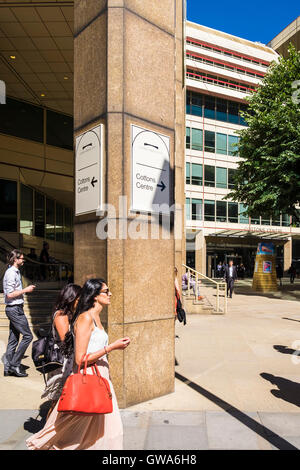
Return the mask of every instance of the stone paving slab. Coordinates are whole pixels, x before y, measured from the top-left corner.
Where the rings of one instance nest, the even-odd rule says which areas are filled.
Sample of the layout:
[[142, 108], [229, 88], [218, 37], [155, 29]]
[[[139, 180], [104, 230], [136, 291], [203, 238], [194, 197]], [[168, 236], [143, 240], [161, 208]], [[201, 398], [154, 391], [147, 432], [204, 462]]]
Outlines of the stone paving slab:
[[[221, 411], [195, 412], [134, 412], [126, 410], [120, 410], [124, 427], [124, 450], [271, 450], [300, 449], [300, 413], [250, 413], [238, 411], [238, 413]], [[0, 412], [0, 450], [26, 450], [25, 440], [44, 425], [37, 410], [6, 410]]]

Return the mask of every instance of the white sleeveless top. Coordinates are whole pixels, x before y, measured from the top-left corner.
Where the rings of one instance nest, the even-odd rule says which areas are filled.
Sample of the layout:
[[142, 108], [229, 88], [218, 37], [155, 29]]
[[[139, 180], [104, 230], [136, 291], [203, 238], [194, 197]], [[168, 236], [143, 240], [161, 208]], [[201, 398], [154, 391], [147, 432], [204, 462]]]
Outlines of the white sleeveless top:
[[98, 351], [108, 345], [108, 336], [104, 329], [101, 329], [95, 325], [93, 330], [91, 334], [87, 350], [87, 354], [90, 354], [95, 352]]

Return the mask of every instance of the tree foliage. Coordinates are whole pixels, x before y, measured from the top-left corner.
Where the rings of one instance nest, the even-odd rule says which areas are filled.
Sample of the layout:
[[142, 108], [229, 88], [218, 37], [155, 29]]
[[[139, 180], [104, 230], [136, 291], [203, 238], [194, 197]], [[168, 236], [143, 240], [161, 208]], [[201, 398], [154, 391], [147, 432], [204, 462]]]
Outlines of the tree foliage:
[[236, 172], [234, 188], [227, 197], [242, 202], [248, 207], [247, 211], [249, 216], [262, 215], [275, 215], [281, 212], [295, 216], [299, 221], [299, 211], [294, 207], [300, 200], [300, 53], [290, 44], [288, 58], [280, 57], [278, 62], [272, 64], [258, 89], [247, 98], [249, 108], [243, 115], [247, 122], [249, 127], [239, 132], [240, 140], [238, 147], [238, 153], [242, 159]]

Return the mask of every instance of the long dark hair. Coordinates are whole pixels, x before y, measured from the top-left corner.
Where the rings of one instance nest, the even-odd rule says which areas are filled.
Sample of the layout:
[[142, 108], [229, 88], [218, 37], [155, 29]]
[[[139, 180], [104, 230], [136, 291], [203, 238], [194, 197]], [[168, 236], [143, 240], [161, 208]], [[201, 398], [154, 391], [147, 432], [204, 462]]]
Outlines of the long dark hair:
[[53, 318], [56, 311], [60, 311], [60, 315], [67, 315], [70, 323], [71, 323], [73, 315], [73, 310], [75, 302], [79, 296], [81, 292], [81, 288], [79, 285], [70, 283], [65, 286], [60, 292], [56, 300], [53, 312]]
[[71, 330], [66, 334], [65, 339], [63, 343], [61, 348], [64, 355], [68, 358], [74, 351], [74, 325], [79, 316], [83, 313], [89, 310], [94, 306], [95, 302], [95, 298], [100, 292], [104, 283], [106, 285], [106, 281], [102, 279], [91, 279], [86, 281], [82, 288], [77, 306], [74, 314], [71, 321]]

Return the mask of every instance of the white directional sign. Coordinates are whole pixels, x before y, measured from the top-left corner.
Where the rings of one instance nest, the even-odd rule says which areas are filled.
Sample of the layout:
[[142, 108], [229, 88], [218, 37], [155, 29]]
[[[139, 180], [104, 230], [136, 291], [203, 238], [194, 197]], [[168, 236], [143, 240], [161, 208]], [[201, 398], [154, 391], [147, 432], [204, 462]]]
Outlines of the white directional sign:
[[76, 168], [75, 172], [76, 212], [76, 216], [101, 210], [102, 206], [102, 180], [103, 144], [103, 125], [99, 125], [91, 129], [76, 137]]
[[[167, 213], [171, 203], [171, 197], [172, 191], [170, 173], [170, 139], [169, 137], [135, 125], [131, 125], [132, 164], [132, 182], [131, 209], [136, 211], [156, 213], [158, 212]], [[165, 205], [159, 210], [158, 205]]]

